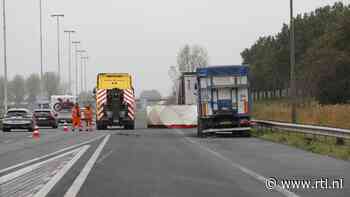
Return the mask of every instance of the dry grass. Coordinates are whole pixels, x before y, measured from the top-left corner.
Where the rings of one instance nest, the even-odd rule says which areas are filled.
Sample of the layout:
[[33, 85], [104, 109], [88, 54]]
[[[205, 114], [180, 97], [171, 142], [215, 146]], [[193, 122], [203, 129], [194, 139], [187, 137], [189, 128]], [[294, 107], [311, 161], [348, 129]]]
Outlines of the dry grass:
[[[346, 128], [350, 129], [350, 104], [344, 105], [320, 105], [315, 102], [308, 102], [303, 104], [299, 104], [297, 111], [298, 117], [298, 123], [320, 125], [334, 127], [342, 128]], [[253, 117], [257, 119], [267, 120], [271, 120], [287, 122], [291, 122], [291, 108], [290, 103], [286, 100], [270, 100], [268, 101], [263, 101], [255, 102], [253, 106]]]
[[291, 146], [318, 154], [325, 155], [344, 160], [350, 160], [350, 154], [349, 141], [346, 141], [346, 145], [336, 145], [336, 139], [331, 137], [325, 138], [320, 136], [316, 137], [307, 138], [302, 134], [290, 132], [291, 133], [283, 132], [273, 132], [269, 131], [257, 130], [253, 130], [251, 135], [270, 141], [285, 144]]

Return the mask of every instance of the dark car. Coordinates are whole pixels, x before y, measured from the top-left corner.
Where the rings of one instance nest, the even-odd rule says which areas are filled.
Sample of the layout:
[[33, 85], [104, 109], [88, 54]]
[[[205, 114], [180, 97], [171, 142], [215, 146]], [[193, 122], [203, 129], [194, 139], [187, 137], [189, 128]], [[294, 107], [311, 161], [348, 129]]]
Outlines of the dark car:
[[54, 128], [58, 128], [58, 123], [57, 114], [51, 110], [49, 109], [38, 109], [34, 110], [34, 118], [37, 125], [38, 126], [45, 126]]
[[4, 132], [8, 132], [12, 130], [13, 129], [25, 129], [31, 132], [34, 130], [35, 125], [35, 121], [32, 114], [28, 109], [20, 108], [14, 108], [16, 109], [12, 109], [8, 110], [4, 117], [3, 122], [3, 128], [2, 128]]

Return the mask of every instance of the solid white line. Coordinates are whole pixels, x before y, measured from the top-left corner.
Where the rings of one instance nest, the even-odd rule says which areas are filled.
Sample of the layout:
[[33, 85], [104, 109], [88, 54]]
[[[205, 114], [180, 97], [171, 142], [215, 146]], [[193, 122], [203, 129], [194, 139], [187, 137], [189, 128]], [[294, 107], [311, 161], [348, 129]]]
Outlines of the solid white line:
[[74, 158], [67, 163], [49, 182], [37, 193], [33, 196], [36, 197], [46, 197], [46, 196], [57, 183], [68, 171], [78, 160], [87, 150], [90, 146], [91, 145], [86, 145], [81, 148], [81, 149], [74, 157]]
[[73, 153], [79, 151], [80, 151], [81, 148], [78, 148], [64, 153], [60, 155], [58, 155], [47, 160], [41, 161], [43, 162], [36, 163], [21, 169], [13, 172], [4, 176], [0, 177], [0, 184], [1, 184], [8, 181], [13, 179], [24, 174], [29, 172], [37, 168], [43, 164], [50, 162], [57, 159]]
[[213, 129], [209, 129], [203, 130], [204, 133], [211, 132], [224, 132], [239, 131], [249, 131], [252, 129], [249, 127], [242, 127], [238, 128], [229, 128]]
[[59, 150], [52, 153], [35, 158], [18, 164], [5, 168], [0, 170], [0, 173], [2, 173], [13, 169], [16, 168], [26, 165], [45, 158], [50, 157], [52, 156], [63, 152], [80, 146], [93, 142], [105, 136], [106, 135], [101, 135], [85, 142], [83, 142], [79, 144], [67, 147]]
[[[227, 162], [231, 164], [231, 166], [235, 168], [252, 177], [261, 182], [265, 185], [267, 178], [239, 164], [233, 162], [233, 161], [219, 153], [187, 137], [184, 137], [184, 139], [193, 144], [196, 145], [202, 149], [214, 155], [222, 160]], [[279, 192], [285, 196], [290, 197], [299, 197], [298, 195], [286, 189], [279, 186], [278, 186], [273, 189]], [[177, 133], [181, 135], [185, 135], [184, 134], [182, 131], [178, 130], [176, 130]]]
[[107, 135], [98, 147], [94, 153], [84, 167], [78, 176], [65, 194], [65, 196], [63, 197], [75, 197], [78, 193], [80, 189], [84, 183], [88, 175], [92, 169], [95, 163], [103, 149], [110, 137], [110, 135]]

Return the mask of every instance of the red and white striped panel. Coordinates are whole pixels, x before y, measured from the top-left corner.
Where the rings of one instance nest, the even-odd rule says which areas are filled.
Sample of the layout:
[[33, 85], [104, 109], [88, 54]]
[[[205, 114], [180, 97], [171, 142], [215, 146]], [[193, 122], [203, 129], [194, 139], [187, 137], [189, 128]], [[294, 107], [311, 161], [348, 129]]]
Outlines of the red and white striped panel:
[[103, 116], [103, 106], [107, 101], [107, 90], [105, 89], [100, 89], [98, 90], [97, 91], [96, 97], [97, 113], [97, 120], [100, 120]]
[[128, 104], [128, 115], [130, 118], [130, 119], [134, 120], [135, 118], [135, 106], [134, 91], [131, 89], [126, 89], [124, 90], [123, 91], [123, 96], [124, 102]]

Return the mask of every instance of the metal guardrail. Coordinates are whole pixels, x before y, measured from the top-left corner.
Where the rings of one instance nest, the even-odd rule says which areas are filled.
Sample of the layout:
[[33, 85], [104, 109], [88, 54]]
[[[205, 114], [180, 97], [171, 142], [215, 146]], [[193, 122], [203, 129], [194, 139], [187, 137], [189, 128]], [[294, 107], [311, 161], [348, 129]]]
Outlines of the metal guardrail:
[[318, 135], [323, 136], [334, 137], [344, 139], [350, 139], [350, 130], [346, 129], [335, 128], [329, 127], [317, 126], [300, 124], [296, 124], [277, 122], [273, 121], [257, 120], [253, 120], [254, 124], [255, 122], [255, 127], [259, 127], [274, 128], [281, 130], [290, 131], [306, 134]]

